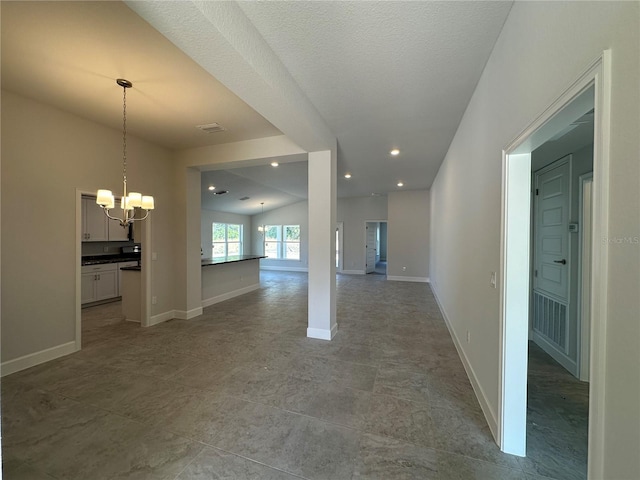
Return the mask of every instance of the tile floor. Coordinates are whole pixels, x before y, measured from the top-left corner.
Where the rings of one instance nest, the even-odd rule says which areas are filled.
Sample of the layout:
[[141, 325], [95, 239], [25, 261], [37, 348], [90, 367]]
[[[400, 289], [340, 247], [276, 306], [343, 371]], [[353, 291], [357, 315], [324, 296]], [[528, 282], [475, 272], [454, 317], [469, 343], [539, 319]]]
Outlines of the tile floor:
[[[187, 321], [173, 320], [145, 330], [119, 319], [119, 303], [83, 310], [83, 349], [78, 353], [2, 378], [2, 437], [4, 478], [9, 480], [74, 479], [331, 479], [567, 479], [559, 469], [567, 457], [553, 458], [553, 451], [524, 460], [501, 453], [492, 438], [429, 287], [425, 284], [386, 281], [383, 276], [338, 276], [338, 333], [332, 342], [306, 339], [306, 274], [263, 271], [261, 290], [206, 308], [203, 316]], [[539, 463], [551, 461], [558, 468], [546, 471]]]

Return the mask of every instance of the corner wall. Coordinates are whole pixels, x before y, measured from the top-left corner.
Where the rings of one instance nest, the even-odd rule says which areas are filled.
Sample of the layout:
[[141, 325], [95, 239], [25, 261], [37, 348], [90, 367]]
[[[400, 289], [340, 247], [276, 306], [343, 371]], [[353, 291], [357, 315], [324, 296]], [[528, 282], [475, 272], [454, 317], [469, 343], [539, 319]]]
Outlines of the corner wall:
[[485, 413], [495, 422], [499, 404], [500, 299], [499, 290], [490, 287], [490, 273], [500, 270], [500, 251], [502, 150], [582, 74], [584, 70], [608, 48], [612, 50], [612, 74], [609, 223], [609, 238], [596, 239], [607, 243], [609, 255], [608, 298], [608, 315], [606, 327], [606, 386], [604, 458], [603, 478], [628, 479], [637, 478], [640, 466], [637, 450], [640, 443], [640, 378], [638, 374], [640, 326], [638, 321], [640, 281], [640, 245], [636, 243], [616, 243], [616, 239], [640, 237], [640, 165], [638, 161], [640, 121], [639, 58], [640, 4], [636, 2], [515, 2], [432, 187], [431, 250], [430, 280], [454, 334], [461, 340], [470, 331], [471, 343], [459, 341], [490, 411]]

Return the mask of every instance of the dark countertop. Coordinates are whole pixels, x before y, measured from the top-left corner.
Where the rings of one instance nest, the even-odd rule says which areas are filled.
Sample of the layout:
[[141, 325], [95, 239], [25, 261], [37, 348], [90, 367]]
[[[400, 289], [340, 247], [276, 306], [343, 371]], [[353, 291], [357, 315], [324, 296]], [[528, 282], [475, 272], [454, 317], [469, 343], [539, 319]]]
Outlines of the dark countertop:
[[124, 262], [133, 261], [140, 261], [140, 254], [115, 254], [111, 255], [102, 255], [82, 256], [82, 266], [89, 265], [103, 264]]
[[127, 267], [121, 267], [120, 270], [125, 271], [134, 271], [141, 272], [141, 266], [129, 266]]
[[256, 255], [238, 255], [234, 256], [231, 256], [215, 258], [209, 258], [200, 260], [203, 267], [206, 266], [233, 263], [244, 261], [252, 260], [256, 260], [264, 258], [268, 258], [266, 256]]

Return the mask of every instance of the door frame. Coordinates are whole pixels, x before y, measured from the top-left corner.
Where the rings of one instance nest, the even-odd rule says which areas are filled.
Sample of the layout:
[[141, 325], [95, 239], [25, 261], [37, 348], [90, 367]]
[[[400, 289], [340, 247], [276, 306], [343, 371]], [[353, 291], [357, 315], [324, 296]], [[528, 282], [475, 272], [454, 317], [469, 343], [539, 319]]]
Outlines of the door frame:
[[[82, 229], [82, 196], [85, 195], [95, 196], [95, 190], [91, 191], [77, 188], [76, 192], [75, 253], [76, 268], [75, 277], [75, 351], [81, 350], [82, 344], [81, 338], [82, 334], [82, 309], [81, 305], [82, 289], [81, 270], [82, 272], [82, 243], [81, 239]], [[143, 223], [140, 242], [142, 247], [141, 259], [143, 264], [149, 267], [143, 268], [141, 274], [141, 327], [147, 327], [151, 325], [151, 270], [152, 266], [151, 261], [152, 257], [151, 250], [151, 222], [152, 216], [150, 215]]]
[[[387, 219], [373, 219], [369, 220], [364, 220], [363, 235], [363, 245], [365, 245], [363, 256], [364, 261], [363, 262], [363, 272], [366, 276], [367, 272], [366, 264], [367, 266], [367, 253], [366, 249], [367, 239], [367, 223], [374, 223], [387, 222]], [[388, 234], [388, 222], [387, 224], [387, 236]], [[387, 259], [387, 266], [389, 262], [389, 258]], [[387, 252], [387, 257], [388, 257], [388, 250]]]
[[[587, 89], [594, 87], [594, 118], [593, 213], [592, 238], [606, 238], [608, 231], [611, 83], [611, 50], [605, 50], [558, 98], [503, 150], [500, 266], [503, 280], [500, 287], [500, 337], [498, 442], [502, 451], [522, 456], [526, 454], [527, 353], [529, 306], [531, 151], [542, 143], [532, 145], [533, 135]], [[606, 345], [608, 250], [601, 242], [592, 242], [591, 298], [591, 354], [588, 465], [588, 478], [602, 478], [604, 464], [604, 395], [606, 363]]]
[[341, 221], [336, 223], [336, 230], [338, 233], [338, 239], [336, 245], [338, 253], [338, 266], [336, 267], [336, 271], [341, 273], [344, 269], [344, 241], [343, 237], [344, 227], [344, 222]]
[[[578, 253], [579, 262], [578, 267], [578, 288], [577, 307], [578, 333], [579, 337], [577, 363], [579, 380], [589, 382], [590, 368], [590, 324], [588, 320], [590, 316], [590, 284], [592, 261], [591, 257], [593, 240], [592, 234], [593, 212], [593, 171], [579, 176], [579, 230]], [[587, 200], [585, 203], [585, 195]]]

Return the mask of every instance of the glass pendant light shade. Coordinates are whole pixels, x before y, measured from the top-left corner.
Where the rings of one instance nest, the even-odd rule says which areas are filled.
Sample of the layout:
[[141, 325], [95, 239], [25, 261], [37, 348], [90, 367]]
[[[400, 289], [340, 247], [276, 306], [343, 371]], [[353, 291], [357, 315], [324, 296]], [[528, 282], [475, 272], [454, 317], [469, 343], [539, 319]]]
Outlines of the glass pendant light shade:
[[130, 192], [128, 195], [128, 205], [135, 208], [136, 207], [141, 207], [142, 203], [142, 197], [141, 193], [135, 192]]
[[130, 204], [129, 199], [126, 197], [122, 197], [120, 206], [122, 210], [133, 210], [134, 207]]
[[154, 197], [152, 196], [142, 196], [141, 205], [142, 208], [146, 210], [153, 210], [154, 208]]
[[105, 205], [113, 204], [114, 200], [114, 198], [111, 190], [107, 190], [101, 189], [102, 190], [98, 190], [97, 195], [96, 203], [102, 206], [107, 206]]

